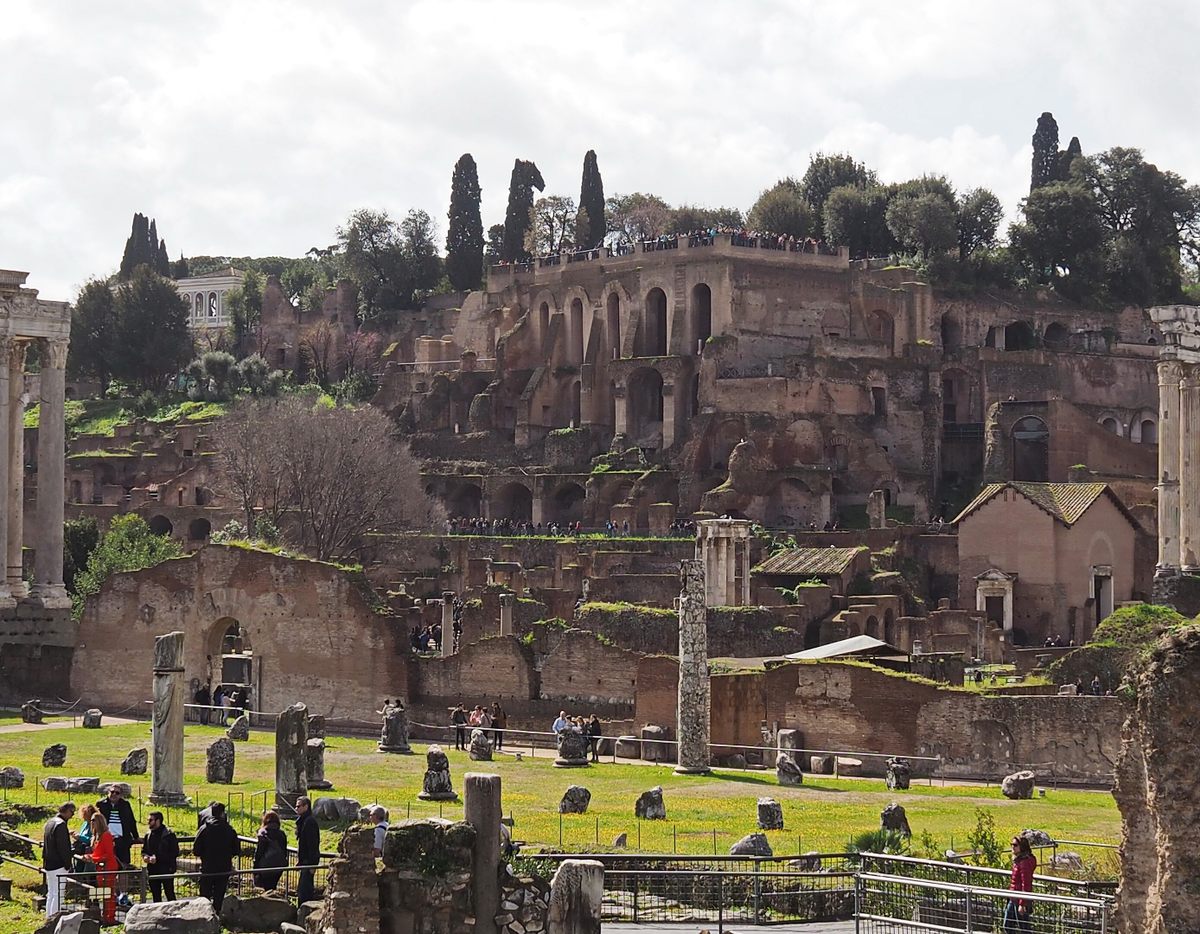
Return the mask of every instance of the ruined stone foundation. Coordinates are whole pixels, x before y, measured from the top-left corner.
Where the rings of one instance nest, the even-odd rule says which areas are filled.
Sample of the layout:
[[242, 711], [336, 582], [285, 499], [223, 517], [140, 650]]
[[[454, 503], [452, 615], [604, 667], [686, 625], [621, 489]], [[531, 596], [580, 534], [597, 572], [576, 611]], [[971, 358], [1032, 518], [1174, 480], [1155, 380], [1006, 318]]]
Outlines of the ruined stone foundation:
[[1196, 781], [1195, 740], [1200, 723], [1200, 627], [1195, 627], [1164, 637], [1149, 662], [1135, 678], [1136, 704], [1124, 726], [1121, 752], [1117, 763], [1115, 795], [1122, 816], [1121, 881], [1118, 897], [1118, 930], [1124, 934], [1169, 934], [1200, 929], [1200, 786]]

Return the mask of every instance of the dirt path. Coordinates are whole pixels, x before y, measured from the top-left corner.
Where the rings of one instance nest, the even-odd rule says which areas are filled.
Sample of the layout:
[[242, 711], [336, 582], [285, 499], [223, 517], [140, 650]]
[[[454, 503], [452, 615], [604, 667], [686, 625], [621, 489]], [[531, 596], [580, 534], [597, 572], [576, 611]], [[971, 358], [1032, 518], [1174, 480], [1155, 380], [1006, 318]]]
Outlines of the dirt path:
[[[22, 722], [4, 725], [0, 725], [0, 734], [9, 733], [21, 733], [45, 730], [68, 729], [76, 727], [81, 718], [76, 718], [75, 720], [69, 719], [56, 720], [40, 724], [26, 723]], [[130, 724], [140, 722], [131, 719], [106, 716], [103, 721], [105, 726], [114, 726]]]

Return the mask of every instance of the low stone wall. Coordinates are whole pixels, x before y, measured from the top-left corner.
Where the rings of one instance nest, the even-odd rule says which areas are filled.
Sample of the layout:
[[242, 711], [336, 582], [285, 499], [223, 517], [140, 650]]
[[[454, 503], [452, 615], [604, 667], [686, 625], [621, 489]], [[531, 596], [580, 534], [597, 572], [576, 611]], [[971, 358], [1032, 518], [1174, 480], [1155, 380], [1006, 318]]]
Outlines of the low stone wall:
[[[710, 657], [739, 657], [776, 656], [803, 650], [803, 608], [788, 606], [775, 607], [717, 607], [708, 609], [708, 651]], [[620, 647], [647, 654], [664, 653], [678, 652], [678, 617], [674, 610], [655, 609], [624, 603], [588, 603], [580, 609], [577, 624]]]

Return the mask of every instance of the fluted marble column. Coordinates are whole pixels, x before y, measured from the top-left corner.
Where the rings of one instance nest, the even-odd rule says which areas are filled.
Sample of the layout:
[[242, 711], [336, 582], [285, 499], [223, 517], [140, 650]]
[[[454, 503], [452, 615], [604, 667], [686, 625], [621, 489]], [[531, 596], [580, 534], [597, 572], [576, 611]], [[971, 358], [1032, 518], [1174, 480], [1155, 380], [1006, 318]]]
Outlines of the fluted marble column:
[[1176, 361], [1163, 361], [1158, 364], [1160, 403], [1158, 454], [1159, 458], [1158, 497], [1158, 533], [1159, 549], [1156, 573], [1160, 576], [1172, 576], [1180, 567], [1181, 550], [1179, 541], [1180, 529], [1179, 471], [1180, 467], [1180, 393], [1181, 367]]
[[[7, 430], [10, 425], [9, 413], [10, 409], [10, 351], [12, 339], [4, 335], [0, 340], [0, 426]], [[10, 431], [0, 429], [0, 492], [8, 490], [10, 468], [9, 450], [13, 442]], [[9, 530], [10, 526], [6, 492], [5, 497], [5, 508], [0, 509], [0, 555], [7, 561]], [[7, 607], [15, 604], [6, 574], [0, 576], [0, 607]]]
[[1183, 569], [1190, 572], [1200, 570], [1200, 464], [1200, 367], [1188, 366], [1180, 383], [1181, 413], [1179, 421], [1180, 429], [1179, 505], [1180, 527], [1180, 563]]
[[28, 587], [23, 578], [22, 546], [23, 541], [24, 477], [24, 372], [27, 343], [14, 340], [9, 348], [8, 427], [9, 448], [8, 453], [7, 512], [8, 523], [6, 548], [7, 580], [11, 595], [19, 599], [28, 595]]
[[37, 533], [33, 595], [46, 608], [65, 608], [71, 605], [63, 580], [63, 555], [65, 476], [65, 368], [68, 344], [67, 340], [45, 340], [41, 346], [40, 404], [38, 439]]

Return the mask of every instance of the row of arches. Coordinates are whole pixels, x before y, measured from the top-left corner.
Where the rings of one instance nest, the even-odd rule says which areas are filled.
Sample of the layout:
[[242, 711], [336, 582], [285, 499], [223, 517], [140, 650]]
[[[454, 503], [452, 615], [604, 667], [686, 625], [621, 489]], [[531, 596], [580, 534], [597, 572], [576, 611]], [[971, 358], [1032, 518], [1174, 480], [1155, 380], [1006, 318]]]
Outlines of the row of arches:
[[[535, 522], [534, 496], [530, 487], [518, 481], [513, 481], [496, 488], [486, 500], [481, 486], [471, 482], [460, 483], [450, 490], [445, 497], [447, 512], [453, 518], [480, 518], [485, 516], [484, 506], [486, 501], [486, 519], [505, 519], [515, 522]], [[562, 484], [542, 500], [537, 521], [558, 523], [582, 521], [586, 494], [583, 485], [571, 481]]]
[[[211, 533], [211, 522], [205, 518], [196, 518], [189, 522], [187, 528], [187, 540], [195, 542], [202, 541], [207, 541]], [[161, 514], [153, 515], [148, 523], [151, 533], [162, 536], [174, 536], [174, 525], [169, 518]]]
[[1126, 428], [1115, 414], [1106, 413], [1098, 419], [1101, 426], [1107, 431], [1119, 437], [1126, 438], [1134, 443], [1147, 444], [1158, 444], [1157, 421], [1156, 417], [1148, 413], [1144, 412], [1138, 414]]
[[[645, 292], [642, 303], [643, 315], [633, 339], [630, 357], [666, 357], [672, 350], [672, 326], [668, 296], [665, 287], [655, 286]], [[707, 283], [698, 283], [690, 289], [686, 320], [687, 331], [677, 351], [684, 355], [697, 354], [713, 332], [712, 309], [712, 290]], [[602, 304], [602, 322], [608, 358], [625, 357], [622, 329], [628, 321], [631, 298], [620, 285], [613, 283], [607, 289]], [[579, 294], [570, 296], [564, 312], [565, 343], [568, 359], [576, 364], [583, 361], [586, 351], [586, 343], [595, 311], [580, 289]], [[559, 309], [552, 294], [540, 293], [536, 300], [538, 336], [544, 342], [550, 337], [552, 317]]]

